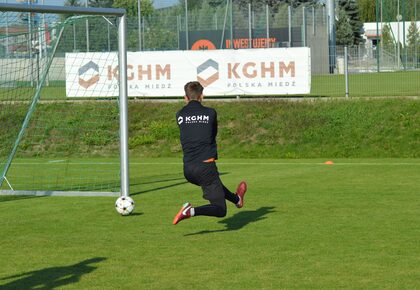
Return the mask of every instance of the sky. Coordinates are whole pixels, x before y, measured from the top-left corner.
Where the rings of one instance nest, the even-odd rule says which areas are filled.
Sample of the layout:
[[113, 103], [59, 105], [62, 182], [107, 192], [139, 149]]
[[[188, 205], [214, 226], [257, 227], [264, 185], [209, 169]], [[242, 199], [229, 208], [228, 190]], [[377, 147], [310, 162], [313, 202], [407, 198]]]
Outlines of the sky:
[[[155, 8], [158, 8], [170, 6], [174, 4], [179, 3], [179, 0], [155, 0], [154, 3]], [[42, 3], [42, 1], [43, 1], [45, 5], [60, 5], [60, 6], [64, 4], [65, 0], [36, 0], [39, 2], [37, 3]], [[0, 3], [16, 3], [21, 2], [26, 0], [0, 0]], [[85, 3], [85, 0], [80, 0], [81, 3]]]

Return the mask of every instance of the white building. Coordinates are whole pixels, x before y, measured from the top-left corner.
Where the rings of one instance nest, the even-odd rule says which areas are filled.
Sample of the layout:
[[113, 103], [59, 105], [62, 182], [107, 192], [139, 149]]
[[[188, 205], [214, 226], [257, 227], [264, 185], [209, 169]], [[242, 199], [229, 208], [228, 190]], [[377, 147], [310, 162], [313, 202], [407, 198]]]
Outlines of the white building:
[[[408, 36], [408, 32], [411, 22], [409, 21], [402, 22], [381, 23], [378, 23], [378, 36], [377, 33], [377, 23], [375, 22], [364, 23], [363, 27], [365, 32], [364, 32], [363, 36], [366, 41], [373, 46], [376, 46], [377, 42], [377, 39], [380, 39], [381, 35], [382, 28], [385, 24], [390, 26], [394, 39], [399, 39], [400, 43], [404, 46], [407, 42]], [[416, 24], [420, 31], [420, 21], [417, 21]], [[405, 41], [403, 40], [405, 36]]]

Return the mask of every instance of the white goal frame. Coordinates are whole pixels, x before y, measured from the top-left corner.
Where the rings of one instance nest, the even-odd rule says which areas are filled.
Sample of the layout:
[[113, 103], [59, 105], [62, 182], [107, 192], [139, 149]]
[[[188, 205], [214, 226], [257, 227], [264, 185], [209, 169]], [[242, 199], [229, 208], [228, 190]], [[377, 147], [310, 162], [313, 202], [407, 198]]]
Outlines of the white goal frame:
[[[40, 13], [63, 14], [85, 15], [111, 17], [109, 16], [118, 17], [118, 61], [120, 82], [119, 85], [119, 98], [120, 118], [119, 122], [120, 138], [120, 192], [115, 194], [102, 192], [83, 192], [49, 191], [26, 191], [0, 190], [0, 195], [60, 195], [71, 196], [80, 195], [87, 196], [91, 195], [96, 196], [112, 195], [129, 196], [129, 163], [128, 140], [128, 94], [127, 71], [126, 14], [126, 9], [102, 8], [78, 7], [41, 5], [25, 4], [8, 4], [0, 3], [0, 11], [5, 12], [19, 12]], [[6, 176], [23, 134], [30, 120], [30, 114], [28, 114], [24, 121], [12, 152], [9, 157], [4, 169], [0, 174], [0, 188], [4, 181], [8, 182]], [[35, 106], [40, 97], [39, 94], [34, 96], [31, 106]], [[45, 77], [40, 83], [45, 81]]]

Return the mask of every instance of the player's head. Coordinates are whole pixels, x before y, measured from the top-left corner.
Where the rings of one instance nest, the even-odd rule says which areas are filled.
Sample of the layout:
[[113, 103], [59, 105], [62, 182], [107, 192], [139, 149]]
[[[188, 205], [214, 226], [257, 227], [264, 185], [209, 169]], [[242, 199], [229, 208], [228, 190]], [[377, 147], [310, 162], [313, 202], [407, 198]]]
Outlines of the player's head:
[[197, 100], [197, 101], [201, 101], [203, 98], [203, 86], [197, 81], [193, 81], [185, 84], [184, 89], [185, 93], [185, 97], [186, 101]]

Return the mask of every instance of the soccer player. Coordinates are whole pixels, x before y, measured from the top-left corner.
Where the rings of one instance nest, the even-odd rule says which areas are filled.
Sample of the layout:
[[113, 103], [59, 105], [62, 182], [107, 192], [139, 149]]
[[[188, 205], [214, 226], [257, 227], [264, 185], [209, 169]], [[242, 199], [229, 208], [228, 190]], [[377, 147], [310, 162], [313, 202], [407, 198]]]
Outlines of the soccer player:
[[247, 184], [243, 181], [239, 183], [235, 194], [230, 191], [223, 185], [215, 162], [218, 158], [216, 141], [217, 129], [217, 115], [214, 109], [203, 106], [201, 103], [203, 99], [203, 87], [198, 81], [189, 82], [184, 86], [185, 94], [184, 98], [187, 104], [176, 115], [177, 120], [180, 130], [180, 139], [183, 151], [184, 173], [185, 178], [191, 183], [200, 186], [203, 192], [203, 198], [209, 201], [209, 204], [196, 207], [192, 207], [190, 203], [185, 203], [173, 220], [173, 224], [175, 225], [182, 220], [195, 216], [207, 216], [222, 217], [226, 216], [227, 209], [226, 204], [226, 199], [234, 204], [239, 208], [243, 207], [244, 203], [244, 196], [247, 189]]

